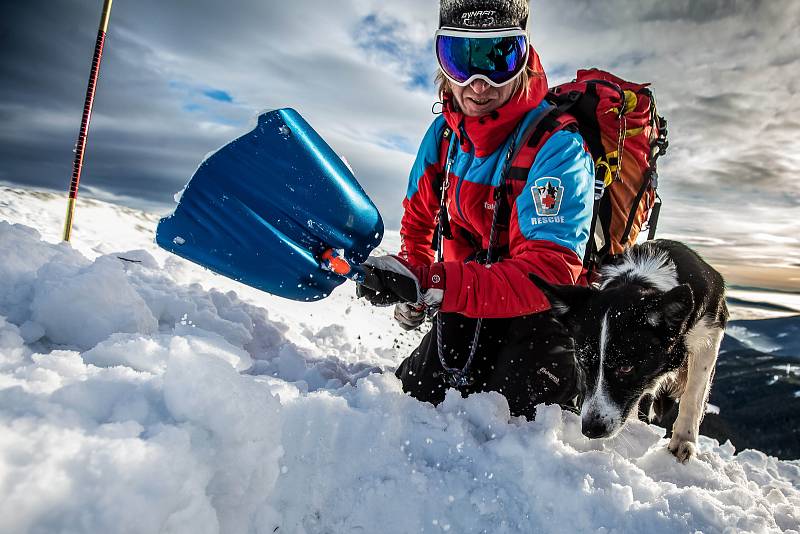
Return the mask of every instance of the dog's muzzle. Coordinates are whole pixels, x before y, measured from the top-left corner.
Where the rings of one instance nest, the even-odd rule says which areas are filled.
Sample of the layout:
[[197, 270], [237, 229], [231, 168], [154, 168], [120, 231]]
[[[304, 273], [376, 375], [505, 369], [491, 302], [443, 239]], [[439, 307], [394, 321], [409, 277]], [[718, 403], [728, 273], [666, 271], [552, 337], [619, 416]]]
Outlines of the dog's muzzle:
[[597, 415], [587, 417], [582, 419], [582, 434], [591, 439], [596, 439], [608, 437], [612, 433], [613, 427], [612, 425], [606, 425], [607, 422]]

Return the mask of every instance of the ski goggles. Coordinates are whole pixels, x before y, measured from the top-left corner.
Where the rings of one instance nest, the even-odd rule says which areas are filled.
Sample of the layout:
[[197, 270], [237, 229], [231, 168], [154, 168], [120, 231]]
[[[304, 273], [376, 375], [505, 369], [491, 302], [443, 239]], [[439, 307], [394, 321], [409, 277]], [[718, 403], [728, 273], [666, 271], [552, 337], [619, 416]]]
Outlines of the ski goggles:
[[435, 37], [436, 56], [441, 70], [450, 81], [461, 87], [466, 86], [476, 79], [481, 79], [495, 87], [501, 87], [513, 81], [526, 67], [528, 56], [527, 33], [521, 29], [481, 31], [470, 31], [445, 29], [437, 30]]

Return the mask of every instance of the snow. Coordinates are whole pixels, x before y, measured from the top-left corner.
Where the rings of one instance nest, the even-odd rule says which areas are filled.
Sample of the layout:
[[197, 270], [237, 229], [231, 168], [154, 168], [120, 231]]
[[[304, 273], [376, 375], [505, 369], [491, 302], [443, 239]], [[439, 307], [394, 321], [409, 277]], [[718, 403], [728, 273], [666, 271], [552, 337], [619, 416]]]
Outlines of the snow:
[[155, 217], [97, 202], [79, 203], [73, 245], [58, 243], [63, 204], [56, 196], [2, 188], [0, 198], [0, 532], [348, 533], [469, 532], [800, 532], [800, 461], [785, 461], [700, 437], [699, 456], [683, 466], [667, 453], [663, 429], [633, 421], [612, 441], [590, 441], [581, 435], [579, 416], [542, 406], [535, 422], [511, 417], [501, 395], [488, 392], [463, 399], [452, 390], [439, 408], [407, 397], [391, 371], [419, 340], [420, 332], [405, 333], [391, 323], [390, 310], [372, 308], [354, 299], [350, 282], [319, 303], [296, 303], [265, 295], [212, 274], [151, 245]]

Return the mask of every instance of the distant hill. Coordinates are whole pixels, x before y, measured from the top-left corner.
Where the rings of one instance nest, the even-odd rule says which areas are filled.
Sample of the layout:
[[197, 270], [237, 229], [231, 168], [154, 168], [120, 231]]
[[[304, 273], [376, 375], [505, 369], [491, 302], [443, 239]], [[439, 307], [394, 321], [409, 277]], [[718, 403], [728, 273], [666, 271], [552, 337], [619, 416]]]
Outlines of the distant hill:
[[[756, 449], [784, 459], [800, 459], [800, 315], [782, 318], [751, 321], [731, 321], [729, 329], [741, 337], [744, 332], [750, 337], [742, 341], [728, 334], [723, 341], [710, 397], [710, 403], [720, 408], [720, 414], [707, 414], [701, 426], [701, 434], [717, 439], [721, 443], [730, 440], [737, 450]], [[753, 343], [778, 347], [770, 352], [762, 352], [751, 347]], [[676, 415], [674, 410], [661, 424], [669, 429]]]
[[[723, 343], [722, 350], [731, 350], [735, 348], [748, 347], [777, 356], [782, 356], [796, 360], [800, 362], [800, 315], [754, 320], [729, 321], [727, 331], [728, 335]], [[732, 341], [739, 341], [735, 346]]]

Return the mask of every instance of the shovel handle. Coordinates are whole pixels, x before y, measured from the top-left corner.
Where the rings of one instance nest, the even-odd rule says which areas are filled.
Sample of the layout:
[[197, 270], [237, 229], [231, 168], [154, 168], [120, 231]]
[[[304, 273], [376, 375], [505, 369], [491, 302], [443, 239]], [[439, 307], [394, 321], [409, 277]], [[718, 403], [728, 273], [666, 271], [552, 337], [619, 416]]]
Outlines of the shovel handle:
[[355, 265], [348, 262], [345, 258], [341, 256], [333, 249], [326, 249], [321, 256], [321, 267], [334, 273], [352, 280], [359, 284], [363, 284], [368, 276], [364, 268], [360, 265]]
[[321, 256], [321, 267], [353, 281], [375, 291], [381, 291], [383, 287], [376, 275], [362, 266], [357, 264], [352, 264], [342, 257], [333, 249], [326, 249]]
[[350, 278], [352, 273], [357, 271], [346, 259], [340, 256], [332, 249], [326, 249], [321, 256], [323, 269], [324, 268], [342, 276]]

